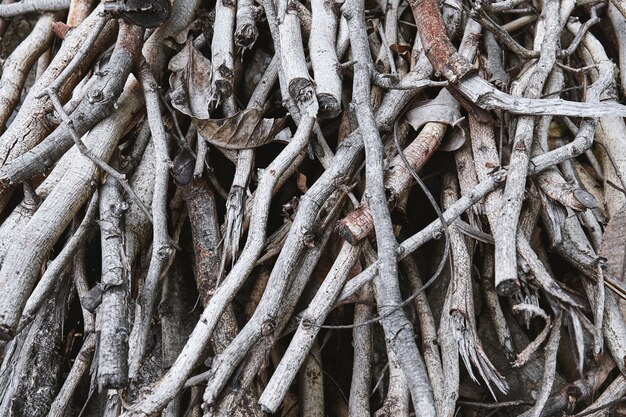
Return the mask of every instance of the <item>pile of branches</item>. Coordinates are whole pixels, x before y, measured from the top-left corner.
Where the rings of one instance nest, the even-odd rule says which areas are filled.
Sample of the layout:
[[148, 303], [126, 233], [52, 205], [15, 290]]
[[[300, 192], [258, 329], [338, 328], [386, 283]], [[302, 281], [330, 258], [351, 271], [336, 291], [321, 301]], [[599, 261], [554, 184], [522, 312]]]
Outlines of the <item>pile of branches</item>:
[[401, 1], [193, 0], [70, 0], [4, 1], [0, 6], [3, 62], [0, 90], [0, 416], [312, 416], [597, 415], [626, 412], [620, 403], [626, 393], [625, 252], [626, 106], [619, 104], [626, 91], [626, 3], [622, 0]]

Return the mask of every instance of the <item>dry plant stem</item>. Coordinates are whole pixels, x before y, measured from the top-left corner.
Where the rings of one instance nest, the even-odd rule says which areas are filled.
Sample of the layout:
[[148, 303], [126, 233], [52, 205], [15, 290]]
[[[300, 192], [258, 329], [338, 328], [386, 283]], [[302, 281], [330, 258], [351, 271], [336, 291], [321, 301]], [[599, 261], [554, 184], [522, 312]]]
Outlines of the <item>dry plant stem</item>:
[[320, 328], [331, 309], [335, 300], [346, 281], [350, 272], [357, 261], [360, 251], [359, 246], [353, 246], [345, 242], [332, 267], [302, 318], [300, 324], [279, 364], [258, 401], [262, 407], [272, 413], [276, 412], [297, 373], [309, 354]]
[[[163, 368], [167, 369], [172, 364], [182, 348], [186, 334], [185, 330], [188, 329], [184, 322], [186, 314], [185, 292], [182, 284], [183, 278], [180, 268], [180, 262], [175, 262], [173, 267], [168, 271], [167, 275], [164, 279], [158, 310], [161, 328], [161, 342], [162, 360]], [[165, 410], [162, 413], [162, 417], [176, 417], [180, 415], [181, 401], [181, 397], [179, 396], [169, 403]]]
[[545, 360], [541, 388], [539, 395], [533, 407], [530, 410], [520, 415], [524, 417], [539, 417], [545, 405], [549, 398], [553, 386], [556, 373], [557, 359], [557, 355], [560, 339], [562, 317], [559, 315], [553, 323], [549, 338], [545, 350]]
[[204, 346], [208, 341], [222, 312], [249, 275], [257, 259], [260, 255], [264, 245], [269, 204], [276, 181], [291, 164], [300, 152], [305, 149], [309, 142], [309, 135], [313, 126], [314, 118], [306, 117], [302, 121], [294, 138], [274, 161], [264, 171], [259, 181], [252, 211], [252, 217], [248, 240], [239, 259], [214, 295], [180, 355], [170, 370], [153, 389], [152, 394], [148, 396], [141, 402], [134, 406], [124, 415], [128, 417], [152, 413], [163, 408], [182, 388], [185, 381], [191, 372]]
[[[454, 152], [454, 156], [457, 173], [457, 176], [459, 184], [460, 194], [465, 194], [475, 187], [478, 183], [478, 180], [475, 168], [470, 141], [466, 141], [461, 147]], [[469, 222], [473, 224], [478, 221], [474, 215], [482, 212], [482, 205], [479, 204], [473, 208], [472, 214], [469, 217]], [[468, 248], [472, 253], [472, 245]]]
[[619, 64], [620, 72], [619, 72], [621, 83], [622, 92], [626, 92], [626, 18], [617, 9], [614, 4], [608, 4], [608, 15], [610, 19], [619, 48]]
[[168, 234], [167, 195], [170, 163], [168, 147], [168, 139], [163, 124], [159, 98], [158, 85], [147, 63], [142, 62], [138, 69], [138, 74], [145, 97], [147, 116], [154, 144], [155, 162], [155, 179], [153, 196], [151, 205], [153, 220], [153, 231], [152, 252], [147, 276], [138, 301], [135, 314], [136, 318], [131, 334], [129, 364], [129, 375], [131, 379], [135, 377], [145, 352], [152, 316], [158, 293], [158, 283], [161, 277], [166, 271], [166, 265], [175, 252]]
[[102, 19], [100, 19], [81, 45], [76, 54], [54, 81], [41, 93], [41, 96], [53, 94], [57, 94], [62, 87], [79, 66], [82, 59], [88, 55], [88, 51], [92, 48], [98, 38], [105, 27], [109, 20], [109, 16], [107, 16], [103, 13], [101, 13]]
[[51, 61], [52, 57], [52, 50], [53, 49], [49, 48], [42, 53], [37, 61], [37, 64], [35, 68], [35, 79], [39, 79], [43, 74], [49, 65]]
[[513, 360], [514, 352], [512, 341], [512, 337], [497, 294], [493, 285], [494, 272], [495, 270], [493, 250], [487, 249], [487, 253], [484, 254], [483, 261], [483, 265], [480, 284], [484, 301], [494, 326], [499, 343], [505, 350], [505, 354], [509, 360]]
[[[463, 196], [448, 209], [443, 214], [446, 225], [453, 221], [463, 213], [483, 198], [489, 193], [501, 186], [506, 176], [506, 170], [500, 170], [493, 173], [485, 180], [480, 182], [472, 192]], [[398, 248], [398, 253], [399, 259], [403, 258], [430, 240], [439, 237], [443, 231], [441, 222], [437, 219], [419, 232], [405, 240]], [[339, 297], [338, 302], [344, 301], [354, 294], [364, 283], [368, 282], [377, 276], [378, 261], [376, 262], [348, 282]]]
[[[185, 185], [178, 184], [185, 200], [192, 227], [192, 234], [196, 268], [196, 282], [203, 306], [207, 306], [218, 285], [221, 274], [219, 269], [221, 253], [219, 247], [221, 240], [216, 204], [212, 189], [206, 180], [202, 178], [198, 178]], [[213, 349], [217, 353], [222, 352], [235, 336], [238, 331], [238, 325], [233, 308], [229, 305], [225, 310], [217, 326], [212, 338]], [[248, 408], [252, 404], [256, 403], [256, 398], [250, 395], [251, 391], [244, 389], [246, 397], [244, 408]], [[182, 346], [180, 347], [170, 363], [173, 363]], [[237, 397], [241, 401], [241, 395]], [[238, 401], [233, 405], [237, 405]]]
[[324, 389], [323, 382], [324, 378], [319, 347], [316, 342], [305, 359], [304, 366], [299, 379], [301, 417], [325, 417], [324, 406]]
[[[5, 34], [11, 22], [11, 19], [0, 19], [0, 38], [4, 37]], [[15, 0], [3, 0], [2, 3], [6, 5], [9, 4], [15, 3]]]
[[[594, 402], [585, 409], [576, 415], [579, 416], [590, 416], [597, 417], [614, 415], [611, 413], [617, 411], [610, 408], [611, 403], [615, 401], [623, 401], [623, 397], [626, 393], [626, 381], [623, 374], [620, 374], [602, 393]], [[593, 410], [597, 410], [594, 413]]]
[[98, 194], [96, 191], [92, 196], [87, 208], [85, 215], [79, 226], [62, 250], [52, 262], [47, 267], [29, 298], [23, 310], [18, 329], [22, 329], [35, 318], [35, 316], [41, 307], [55, 287], [59, 278], [67, 266], [75, 255], [86, 242], [93, 231], [94, 222], [96, 218], [98, 205]]
[[621, 0], [611, 0], [611, 2], [610, 3], [621, 13], [624, 18], [626, 18], [626, 4]]
[[223, 250], [220, 269], [220, 278], [225, 268], [227, 258], [234, 264], [239, 253], [239, 248], [241, 237], [243, 231], [244, 213], [247, 187], [252, 173], [254, 162], [254, 149], [246, 149], [238, 152], [235, 174], [233, 180], [226, 204], [227, 213], [225, 223], [226, 228], [225, 231]]
[[[202, 176], [205, 168], [207, 155], [208, 155], [208, 144], [204, 139], [203, 141], [199, 134], [196, 134], [197, 139], [196, 148], [196, 159], [194, 169], [193, 177], [198, 178]], [[214, 176], [214, 172], [212, 172], [208, 175]]]
[[[493, 365], [483, 350], [478, 334], [475, 317], [471, 270], [472, 261], [465, 238], [453, 222], [452, 227], [449, 231], [452, 260], [452, 274], [442, 318], [447, 320], [452, 334], [443, 334], [440, 330], [440, 337], [452, 337], [457, 344], [459, 354], [472, 380], [478, 381], [472, 369], [476, 368], [494, 398], [496, 397], [492, 385], [502, 393], [507, 394], [508, 387], [504, 379]], [[450, 207], [458, 198], [458, 193], [455, 181], [451, 174], [446, 174], [443, 179], [442, 197], [444, 208]]]
[[[333, 165], [326, 170], [318, 180], [301, 199], [289, 236], [272, 272], [275, 276], [269, 289], [273, 293], [267, 297], [274, 299], [284, 291], [284, 283], [279, 286], [274, 284], [286, 282], [297, 266], [297, 260], [304, 251], [304, 238], [315, 218], [322, 204], [335, 188], [335, 184], [342, 181], [354, 165], [362, 148], [359, 132], [355, 132], [343, 142], [337, 152]], [[124, 417], [137, 416], [160, 409], [182, 388], [185, 380], [190, 373], [201, 352], [201, 348], [208, 340], [214, 325], [214, 311], [222, 311], [241, 284], [227, 278], [214, 297], [216, 308], [206, 309], [204, 314], [178, 360], [155, 388], [152, 394], [134, 407]], [[250, 236], [261, 233], [261, 238], [249, 240], [254, 242], [254, 248], [250, 247], [247, 262], [253, 264], [261, 252], [265, 233], [264, 228], [267, 214], [254, 213], [267, 205], [275, 185], [290, 165], [288, 162], [294, 159], [301, 160], [304, 156], [297, 156], [306, 146], [308, 142], [300, 143], [301, 148], [294, 148], [297, 138], [302, 138], [297, 134], [287, 147], [293, 154], [281, 170], [276, 170], [271, 174], [276, 176], [271, 182], [257, 188], [254, 207], [259, 207], [252, 210], [252, 216]], [[401, 108], [415, 95], [416, 91], [390, 91], [384, 100], [377, 114], [377, 123], [390, 129]], [[243, 253], [230, 275], [241, 279], [238, 274], [248, 275], [241, 261]], [[266, 169], [264, 177], [271, 172]], [[261, 184], [273, 177], [267, 177]], [[259, 194], [266, 195], [259, 198]]]
[[466, 59], [459, 55], [447, 37], [446, 32], [437, 2], [430, 0], [411, 0], [410, 4], [422, 43], [430, 61], [435, 69], [451, 82], [457, 90], [473, 103], [487, 110], [504, 110], [514, 114], [535, 115], [567, 115], [571, 114], [577, 117], [598, 117], [606, 115], [626, 115], [626, 106], [621, 106], [611, 103], [603, 104], [577, 103], [554, 99], [543, 99], [521, 98], [513, 97], [498, 90], [479, 76], [473, 73], [473, 67]]
[[4, 221], [0, 227], [0, 266], [1, 266], [12, 242], [12, 237], [20, 234], [22, 230], [30, 220], [39, 206], [41, 202], [40, 196], [34, 196], [37, 198], [31, 198], [25, 196], [24, 200], [18, 205]]
[[[372, 359], [373, 353], [372, 340], [372, 326], [360, 326], [354, 328], [352, 333], [353, 337], [353, 345], [354, 349], [351, 385], [350, 385], [349, 408], [349, 417], [357, 417], [366, 415], [370, 415], [370, 407], [369, 394], [372, 376]], [[371, 285], [367, 284], [362, 288], [359, 295], [359, 299], [365, 301], [366, 303], [360, 303], [355, 305], [354, 322], [359, 323], [366, 321], [372, 318], [373, 308], [367, 304], [373, 297]]]
[[[246, 200], [246, 191], [254, 163], [254, 149], [246, 149], [238, 152], [236, 170], [226, 204], [227, 213], [225, 222], [226, 227], [220, 271], [224, 271], [226, 261], [230, 258], [233, 265], [237, 258], [242, 231], [247, 227], [245, 214], [251, 212], [245, 209], [250, 200]], [[247, 110], [255, 109], [262, 110], [271, 90], [277, 79], [280, 65], [278, 55], [274, 55], [254, 91], [247, 106]]]
[[[499, 166], [500, 162], [495, 143], [495, 139], [492, 127], [481, 123], [470, 115], [470, 128], [472, 135], [472, 144], [474, 153], [476, 170], [481, 181], [488, 176], [490, 166]], [[566, 293], [561, 290], [559, 286], [543, 265], [532, 248], [523, 232], [519, 229], [516, 240], [517, 250], [530, 268], [539, 284], [550, 294], [571, 305], [579, 306], [577, 302]], [[504, 238], [499, 234], [503, 233], [502, 229], [497, 227], [498, 214], [502, 205], [503, 192], [496, 190], [485, 198], [485, 210], [491, 226], [491, 230], [495, 240]]]
[[[535, 123], [533, 118], [525, 116], [518, 120], [508, 172], [508, 177], [502, 197], [502, 205], [495, 226], [502, 232], [495, 235], [495, 287], [500, 294], [509, 295], [516, 291], [519, 285], [517, 273], [516, 236], [526, 179]], [[546, 0], [542, 13], [545, 23], [545, 36], [540, 47], [541, 53], [528, 82], [525, 92], [525, 97], [535, 99], [540, 98], [546, 80], [556, 61], [556, 49], [559, 38], [558, 0]]]
[[[102, 417], [117, 417], [120, 413], [122, 405], [122, 400], [119, 395], [117, 390], [109, 389], [111, 390], [106, 391], [106, 396], [105, 401], [106, 401], [103, 412]], [[163, 415], [165, 417], [169, 417], [167, 416]]]
[[[599, 388], [606, 380], [606, 378], [614, 368], [614, 362], [607, 356], [601, 358], [594, 367], [587, 372], [578, 380], [566, 385], [551, 396], [542, 410], [541, 416], [545, 417], [559, 413], [567, 410], [577, 403], [585, 401], [596, 394]], [[623, 380], [623, 376], [619, 375], [616, 380]], [[574, 393], [574, 398], [571, 397]], [[576, 403], [572, 404], [573, 400]]]
[[81, 305], [82, 314], [84, 323], [83, 330], [85, 334], [94, 333], [95, 331], [95, 315], [83, 307], [84, 301], [89, 293], [89, 286], [87, 278], [85, 257], [85, 249], [81, 247], [73, 258], [72, 267], [72, 276], [71, 278]]
[[[597, 271], [595, 265], [597, 257], [576, 217], [566, 217], [564, 222], [551, 218], [551, 214], [556, 212], [549, 202], [542, 212], [544, 228], [552, 244], [556, 250], [563, 258], [592, 279], [596, 279]], [[603, 330], [606, 345], [620, 370], [624, 373], [625, 366], [623, 359], [626, 355], [626, 347], [624, 343], [626, 331], [626, 325], [613, 294], [609, 292], [605, 294], [604, 319], [605, 324]], [[593, 284], [587, 280], [582, 280], [583, 286], [588, 299], [594, 300], [596, 296], [596, 290]], [[609, 280], [605, 278], [605, 283], [610, 284]]]
[[211, 45], [212, 58], [211, 56], [212, 69], [211, 94], [215, 101], [223, 106], [225, 115], [229, 116], [234, 112], [232, 96], [234, 79], [234, 59], [235, 51], [234, 38], [236, 7], [236, 0], [221, 0], [216, 3], [215, 10], [215, 14], [214, 33]]
[[130, 277], [130, 266], [127, 262], [125, 251], [124, 232], [124, 214], [128, 207], [123, 199], [121, 187], [114, 179], [109, 177], [101, 188], [100, 197], [100, 218], [102, 265], [101, 283], [104, 287], [104, 291], [97, 315], [98, 321], [97, 326], [99, 330], [98, 367], [98, 385], [102, 388], [124, 388], [128, 382], [128, 339], [130, 331], [130, 309], [129, 302], [131, 286]]
[[[89, 158], [78, 156], [72, 166], [37, 211], [22, 234], [13, 242], [0, 271], [0, 282], [5, 290], [0, 295], [0, 336], [5, 339], [12, 337], [26, 301], [37, 279], [41, 264], [66, 227], [91, 194], [99, 177], [99, 169]], [[130, 82], [117, 110], [107, 119], [91, 130], [86, 140], [91, 146], [90, 152], [101, 160], [108, 160], [127, 126], [132, 123], [140, 108], [142, 101], [133, 96], [135, 84]], [[17, 275], [21, 276], [19, 280], [14, 279]]]
[[68, 27], [72, 28], [76, 27], [82, 23], [92, 11], [95, 1], [93, 0], [71, 0], [71, 2], [66, 23]]
[[[221, 390], [222, 382], [214, 382], [227, 379], [216, 374], [221, 371], [223, 375], [231, 375], [235, 370], [234, 366], [238, 364], [254, 344], [255, 349], [260, 349], [259, 357], [267, 357], [276, 341], [282, 333], [308, 281], [325, 248], [332, 233], [332, 228], [313, 224], [314, 230], [323, 230], [323, 234], [317, 238], [313, 248], [309, 248], [299, 259], [292, 259], [294, 279], [286, 283], [288, 287], [285, 294], [280, 300], [280, 307], [281, 315], [274, 314], [275, 320], [269, 320], [261, 324], [260, 335], [250, 334], [254, 332], [260, 332], [255, 323], [249, 324], [259, 317], [254, 315], [251, 321], [244, 327], [242, 331], [229, 347], [218, 359], [219, 360], [217, 372], [212, 373], [212, 377], [205, 393], [205, 402], [207, 397], [215, 399], [216, 391]], [[328, 203], [321, 206], [327, 206], [328, 217], [320, 220], [326, 225], [336, 220], [342, 206], [343, 191], [338, 191], [330, 198]], [[244, 371], [256, 374], [261, 364], [250, 360], [245, 366]], [[272, 299], [268, 300], [264, 295], [259, 304], [257, 310], [267, 308], [268, 304], [275, 303]], [[269, 281], [266, 290], [274, 288]], [[255, 344], [260, 336], [262, 338]]]
[[71, 0], [28, 0], [9, 4], [0, 4], [0, 17], [5, 18], [12, 17], [34, 12], [41, 12], [67, 10], [70, 6]]
[[339, 64], [335, 51], [335, 47], [338, 21], [336, 6], [332, 3], [321, 0], [313, 0], [311, 4], [312, 12], [312, 23], [311, 30], [313, 35], [309, 39], [310, 60], [312, 64], [317, 98], [320, 107], [319, 112], [320, 119], [333, 118], [337, 116], [341, 109], [341, 97], [342, 85]]
[[489, 81], [501, 89], [505, 89], [508, 85], [509, 81], [509, 77], [504, 68], [503, 57], [503, 52], [496, 40], [494, 35], [488, 31], [484, 35], [484, 42], [487, 53], [487, 61], [485, 65], [485, 69], [489, 75]]
[[[443, 394], [444, 380], [436, 326], [434, 317], [425, 293], [422, 290], [416, 298], [414, 303], [418, 316], [421, 334], [421, 343], [425, 364], [427, 369], [435, 400], [435, 406], [437, 411], [437, 415], [444, 415], [443, 410], [443, 405], [444, 401]], [[412, 256], [408, 256], [400, 261], [406, 277], [410, 280], [412, 290], [415, 291], [422, 288], [423, 284], [419, 272], [417, 264]]]
[[128, 183], [126, 176], [114, 169], [104, 161], [99, 158], [88, 149], [74, 128], [74, 124], [65, 111], [59, 100], [58, 96], [54, 93], [50, 93], [50, 100], [54, 108], [60, 116], [61, 120], [66, 124], [74, 142], [80, 153], [90, 159], [99, 168], [118, 183], [135, 203], [142, 208], [145, 216], [152, 220], [151, 215], [147, 207], [143, 206], [142, 202]]
[[375, 417], [386, 417], [390, 416], [409, 417], [410, 394], [406, 379], [396, 357], [387, 343], [388, 373], [389, 371], [388, 389], [382, 406], [374, 414]]
[[[534, 175], [550, 167], [577, 156], [584, 152], [593, 141], [593, 135], [595, 128], [595, 121], [583, 121], [575, 140], [566, 145], [531, 159], [529, 166], [529, 175]], [[491, 173], [483, 180], [469, 193], [463, 196], [448, 209], [443, 214], [447, 225], [491, 192], [501, 186], [506, 176], [506, 170], [501, 169]], [[437, 219], [419, 232], [402, 242], [397, 250], [400, 259], [404, 258], [430, 240], [439, 237], [442, 232], [441, 222]], [[355, 293], [361, 286], [375, 277], [377, 273], [378, 261], [347, 282], [339, 297], [338, 302], [343, 302]], [[595, 98], [598, 91], [602, 91], [610, 80], [609, 76], [610, 72], [604, 71], [602, 77], [598, 78], [597, 89], [595, 93], [590, 90], [587, 94]]]
[[[205, 402], [209, 407], [213, 404], [222, 389], [240, 362], [261, 336], [270, 336], [279, 330], [282, 320], [287, 321], [288, 317], [284, 317], [285, 311], [290, 311], [284, 298], [293, 291], [299, 295], [302, 289], [296, 290], [289, 290], [290, 273], [296, 271], [302, 259], [291, 258], [288, 265], [282, 266], [280, 256], [271, 275], [262, 298], [253, 316], [248, 322], [226, 350], [218, 357], [214, 367], [214, 372], [205, 392], [204, 397]], [[296, 148], [300, 153], [303, 149], [301, 141], [303, 136], [309, 138], [315, 119], [307, 114], [303, 114], [296, 136], [285, 150], [295, 142]], [[295, 229], [300, 231], [296, 239], [303, 240], [315, 236], [310, 228], [313, 222], [307, 224], [304, 230], [298, 227], [295, 218], [289, 234], [291, 238]], [[256, 247], [256, 235], [252, 241], [249, 234], [248, 241], [245, 247], [252, 246], [255, 254], [254, 262], [260, 254]], [[289, 243], [289, 236], [283, 247], [304, 247], [302, 243]], [[274, 170], [272, 166], [263, 171], [271, 170], [270, 174], [275, 175], [283, 170]], [[284, 278], [277, 282], [275, 273], [286, 274]], [[254, 214], [253, 215], [250, 232], [255, 228]], [[301, 197], [298, 214], [302, 208], [304, 197]], [[242, 254], [238, 263], [242, 262], [244, 255]], [[291, 287], [298, 288], [294, 283]], [[277, 315], [280, 309], [281, 316]], [[284, 255], [285, 249], [280, 254]], [[249, 274], [248, 269], [245, 274]]]
[[25, 40], [18, 45], [10, 56], [4, 61], [2, 75], [0, 79], [0, 128], [4, 129], [6, 122], [20, 100], [22, 90], [29, 72], [38, 58], [49, 48], [54, 38], [54, 34], [52, 30], [52, 25], [61, 16], [58, 14], [44, 14], [39, 19], [31, 32]]
[[[315, 96], [315, 92], [309, 76], [305, 58], [298, 15], [293, 4], [293, 0], [288, 0], [287, 9], [283, 16], [279, 15], [279, 22], [278, 27], [280, 42], [280, 59], [282, 70], [285, 75], [284, 83], [287, 87], [289, 95], [292, 98], [299, 104], [307, 104], [307, 109], [310, 102]], [[314, 116], [317, 112], [317, 105], [314, 103], [308, 111]]]
[[[460, 374], [459, 345], [454, 336], [455, 325], [452, 314], [452, 307], [455, 295], [455, 289], [453, 272], [451, 272], [451, 276], [446, 293], [440, 319], [438, 333], [438, 340], [440, 348], [442, 366], [442, 373], [443, 383], [441, 389], [441, 395], [440, 412], [441, 416], [450, 417], [454, 415], [456, 405], [459, 395]], [[454, 268], [454, 264], [450, 264], [450, 269]], [[446, 191], [442, 191], [442, 197]]]
[[585, 211], [589, 208], [595, 208], [597, 204], [596, 200], [590, 193], [567, 182], [558, 171], [554, 170], [547, 170], [537, 177], [537, 184], [540, 188], [548, 197], [564, 206], [580, 212]]
[[236, 19], [235, 40], [236, 45], [245, 49], [251, 49], [258, 38], [258, 30], [256, 26], [256, 18], [257, 12], [254, 0], [238, 0], [237, 3]]
[[[65, 121], [49, 136], [41, 143], [26, 153], [4, 165], [0, 171], [0, 183], [11, 184], [18, 183], [50, 169], [57, 159], [67, 151], [74, 142], [73, 131], [80, 137], [99, 122], [112, 112], [131, 70], [132, 65], [138, 54], [144, 30], [128, 23], [122, 22], [120, 26], [118, 38], [114, 51], [104, 74], [98, 76], [90, 89], [69, 117], [70, 122]], [[55, 100], [57, 96], [55, 90], [50, 90], [49, 100]]]
[[535, 14], [530, 14], [532, 15], [523, 16], [517, 19], [511, 21], [501, 26], [506, 31], [510, 33], [520, 29], [533, 23], [538, 20], [538, 16]]
[[[20, 111], [8, 129], [2, 136], [0, 147], [0, 165], [4, 165], [8, 161], [28, 151], [46, 135], [50, 129], [45, 123], [45, 115], [49, 110], [47, 97], [39, 97], [42, 92], [49, 86], [75, 55], [87, 36], [99, 23], [102, 18], [98, 15], [102, 8], [100, 6], [76, 29], [68, 33], [61, 48], [46, 71], [37, 81], [30, 90], [21, 107]], [[98, 42], [90, 51], [89, 56], [82, 60], [80, 67], [67, 84], [61, 93], [63, 100], [69, 92], [82, 77], [87, 69], [91, 67], [92, 61], [102, 50], [114, 34], [112, 27], [102, 34]]]
[[[626, 133], [626, 125], [622, 118], [614, 117], [601, 117], [596, 139], [604, 145], [606, 151], [611, 157], [615, 163], [616, 167], [607, 158], [603, 158], [605, 178], [615, 183], [619, 184], [619, 178], [625, 178], [626, 172], [624, 163], [626, 156], [623, 147], [619, 146], [620, 140]], [[588, 53], [583, 55], [586, 65], [600, 65], [599, 71], [601, 71], [602, 66], [608, 66], [613, 64], [609, 60], [602, 44], [592, 35], [588, 33], [584, 38], [583, 43]], [[609, 217], [612, 217], [622, 206], [626, 200], [624, 194], [605, 183], [604, 194]], [[576, 22], [570, 22], [567, 26], [568, 30], [573, 33], [579, 29], [580, 24]], [[614, 94], [614, 85], [611, 83], [610, 89], [606, 92], [610, 95]], [[597, 73], [598, 80], [602, 78], [601, 72]], [[615, 102], [612, 99], [606, 102]], [[592, 73], [592, 79], [595, 74]]]
[[378, 129], [370, 103], [370, 81], [373, 76], [373, 65], [367, 41], [364, 14], [364, 5], [354, 0], [349, 0], [343, 8], [351, 33], [350, 37], [353, 54], [359, 61], [354, 67], [353, 106], [360, 127], [366, 155], [366, 184], [365, 197], [371, 210], [375, 228], [378, 251], [379, 267], [378, 295], [377, 300], [379, 314], [383, 317], [382, 324], [386, 340], [397, 359], [406, 377], [415, 410], [419, 410], [423, 416], [436, 415], [432, 391], [421, 355], [417, 348], [412, 326], [402, 310], [395, 308], [401, 301], [397, 264], [397, 244], [386, 200], [384, 182], [383, 148]]
[[[404, 149], [404, 153], [412, 168], [417, 172], [424, 166], [437, 149], [446, 130], [446, 124], [437, 122], [430, 122], [425, 125], [412, 143]], [[374, 228], [373, 218], [370, 208], [366, 205], [361, 205], [338, 223], [337, 228], [338, 233], [352, 244], [356, 244], [369, 235]], [[385, 187], [394, 200], [408, 189], [413, 184], [413, 178], [400, 157], [396, 156], [390, 163], [390, 167], [385, 176]]]
[[172, 49], [163, 47], [164, 42], [169, 38], [176, 36], [193, 22], [197, 15], [200, 5], [200, 0], [182, 0], [173, 2], [169, 18], [155, 30], [145, 42], [142, 50], [142, 54], [150, 67], [156, 79], [160, 82], [162, 78], [162, 73], [167, 64], [170, 55], [173, 51]]
[[[447, 123], [431, 121], [425, 124], [416, 138], [403, 152], [413, 170], [418, 172], [422, 168], [438, 148], [446, 131]], [[354, 244], [367, 236], [373, 229], [373, 221], [369, 207], [362, 205], [338, 222], [337, 229], [338, 233], [345, 239]], [[412, 184], [414, 180], [409, 170], [400, 156], [396, 156], [391, 162], [385, 176], [385, 187], [393, 200], [407, 191]], [[480, 26], [474, 22], [467, 25], [461, 48], [462, 56], [472, 56], [475, 52], [477, 35], [480, 31]], [[433, 106], [446, 106], [450, 114], [456, 113], [458, 104], [454, 98], [446, 91], [442, 91], [433, 102]], [[418, 62], [417, 66], [419, 70], [409, 73], [399, 84], [404, 83], [414, 75], [430, 73], [431, 68], [430, 64], [424, 65]], [[436, 116], [448, 119], [452, 116]], [[449, 124], [457, 121], [455, 120], [448, 120]]]
[[[125, 242], [126, 245], [125, 250], [129, 265], [134, 265], [137, 257], [140, 252], [145, 246], [151, 232], [151, 222], [143, 213], [140, 207], [132, 201], [128, 201], [129, 207], [124, 218]], [[155, 175], [155, 159], [153, 142], [150, 137], [150, 141], [147, 145], [142, 158], [134, 172], [130, 182], [132, 188], [141, 200], [144, 205], [149, 205], [153, 198]], [[144, 122], [146, 126], [149, 124]]]
[[500, 12], [507, 11], [511, 9], [515, 9], [518, 6], [526, 2], [526, 0], [505, 0], [503, 1], [496, 2], [489, 4], [487, 4], [488, 10], [495, 13]]
[[71, 403], [74, 394], [86, 374], [90, 368], [96, 346], [96, 342], [97, 336], [92, 333], [86, 337], [80, 350], [77, 355], [71, 368], [61, 388], [50, 407], [47, 417], [60, 417], [67, 416], [67, 410]]
[[29, 328], [26, 335], [17, 343], [24, 342], [13, 353], [9, 372], [5, 371], [8, 381], [7, 386], [2, 387], [3, 396], [0, 400], [0, 413], [7, 416], [13, 414], [15, 409], [24, 415], [35, 416], [45, 413], [53, 401], [60, 369], [62, 356], [62, 350], [61, 340], [63, 321], [56, 318], [65, 310], [66, 296], [67, 292], [62, 290], [64, 286], [60, 286], [56, 296], [50, 299]]
[[219, 245], [221, 239], [217, 214], [217, 208], [212, 188], [204, 178], [192, 179], [188, 184], [177, 184], [181, 191], [187, 207], [187, 211], [190, 219], [196, 267], [196, 283], [203, 307], [207, 305], [219, 281], [220, 250]]

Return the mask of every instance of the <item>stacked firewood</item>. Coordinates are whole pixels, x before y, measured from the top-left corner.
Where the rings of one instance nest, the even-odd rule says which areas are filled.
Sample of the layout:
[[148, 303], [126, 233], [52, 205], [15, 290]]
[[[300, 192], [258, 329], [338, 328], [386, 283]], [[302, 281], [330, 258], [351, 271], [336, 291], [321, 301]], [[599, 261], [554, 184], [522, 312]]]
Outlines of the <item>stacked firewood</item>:
[[1, 66], [0, 99], [0, 416], [307, 416], [604, 415], [626, 413], [626, 282], [626, 123], [626, 3], [622, 0], [480, 0], [276, 1], [121, 0], [4, 0], [0, 6]]

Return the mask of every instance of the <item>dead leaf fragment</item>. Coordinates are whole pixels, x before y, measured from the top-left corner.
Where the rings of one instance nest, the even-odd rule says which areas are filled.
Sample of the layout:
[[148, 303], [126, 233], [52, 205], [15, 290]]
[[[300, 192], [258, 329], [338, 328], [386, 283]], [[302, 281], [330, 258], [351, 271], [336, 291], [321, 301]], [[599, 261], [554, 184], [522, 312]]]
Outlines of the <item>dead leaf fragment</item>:
[[210, 60], [205, 57], [193, 46], [190, 38], [183, 49], [170, 60], [168, 67], [172, 72], [170, 76], [171, 98], [172, 104], [176, 109], [184, 114], [195, 118], [204, 120], [209, 119], [209, 108], [211, 88], [211, 65]]
[[249, 109], [239, 112], [231, 117], [221, 119], [199, 120], [194, 120], [195, 123], [201, 136], [211, 144], [227, 149], [247, 149], [261, 146], [273, 140], [274, 136], [283, 128], [286, 118], [270, 119], [266, 119], [262, 118], [261, 110], [257, 109]]

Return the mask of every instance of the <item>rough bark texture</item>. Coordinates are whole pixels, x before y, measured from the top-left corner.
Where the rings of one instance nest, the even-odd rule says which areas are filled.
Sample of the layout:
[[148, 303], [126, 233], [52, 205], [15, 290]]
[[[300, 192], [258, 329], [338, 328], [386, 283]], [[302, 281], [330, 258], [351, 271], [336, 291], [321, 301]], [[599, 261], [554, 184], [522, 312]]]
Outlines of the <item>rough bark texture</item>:
[[509, 0], [490, 2], [461, 0], [315, 1], [277, 0], [155, 1], [5, 0], [0, 3], [0, 347], [0, 416], [206, 417], [317, 416], [489, 416], [622, 415], [626, 389], [626, 254], [626, 169], [625, 134], [626, 15], [623, 1]]

